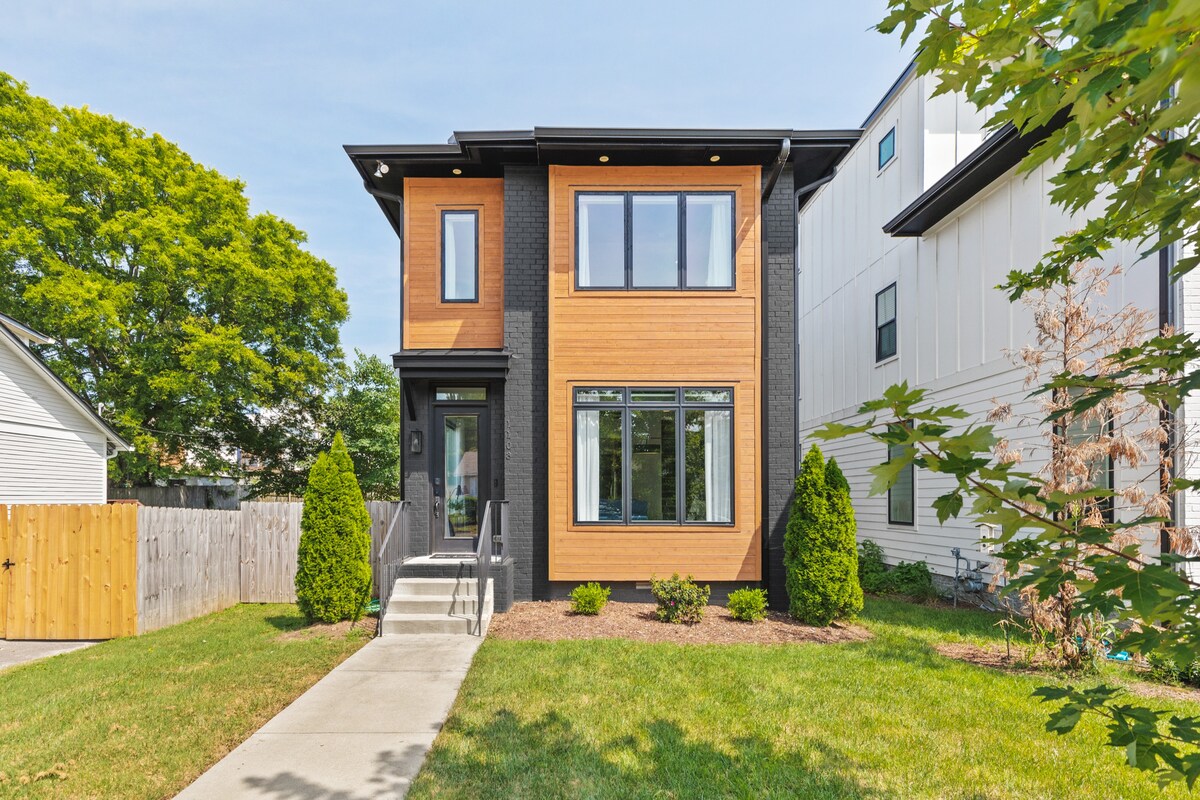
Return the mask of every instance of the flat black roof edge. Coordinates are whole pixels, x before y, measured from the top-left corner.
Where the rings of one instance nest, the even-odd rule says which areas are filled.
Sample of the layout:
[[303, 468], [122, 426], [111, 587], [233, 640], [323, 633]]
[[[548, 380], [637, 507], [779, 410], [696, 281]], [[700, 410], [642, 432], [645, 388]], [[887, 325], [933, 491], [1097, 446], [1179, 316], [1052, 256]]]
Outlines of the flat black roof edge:
[[1048, 122], [1021, 135], [1011, 123], [1005, 125], [992, 134], [978, 147], [908, 206], [883, 226], [883, 232], [896, 237], [909, 237], [922, 235], [1024, 159], [1027, 154], [1050, 134], [1062, 127], [1070, 118], [1069, 108], [1060, 111]]

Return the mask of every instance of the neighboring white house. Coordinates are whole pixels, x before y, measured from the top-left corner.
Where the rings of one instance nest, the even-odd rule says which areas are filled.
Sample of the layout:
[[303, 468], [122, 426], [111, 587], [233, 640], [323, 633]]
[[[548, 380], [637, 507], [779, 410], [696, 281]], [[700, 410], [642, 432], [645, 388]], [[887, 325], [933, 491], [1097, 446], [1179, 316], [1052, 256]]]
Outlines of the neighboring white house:
[[[864, 135], [830, 181], [800, 196], [797, 269], [798, 433], [803, 450], [810, 446], [809, 434], [828, 421], [854, 422], [860, 405], [901, 380], [928, 390], [930, 403], [962, 405], [981, 422], [997, 398], [1018, 402], [1027, 397], [1023, 370], [1013, 366], [1005, 353], [1032, 341], [1032, 314], [997, 289], [1011, 268], [1032, 268], [1060, 234], [1077, 226], [1048, 200], [1051, 166], [1020, 177], [1014, 167], [1031, 145], [1010, 128], [985, 136], [985, 119], [963, 97], [950, 94], [931, 99], [934, 82], [907, 70], [864, 124]], [[953, 486], [946, 477], [916, 469], [911, 484], [898, 486], [890, 496], [869, 497], [870, 467], [887, 459], [887, 449], [864, 435], [820, 444], [825, 453], [836, 457], [851, 484], [860, 539], [873, 539], [883, 547], [890, 562], [925, 560], [937, 574], [954, 574], [953, 547], [978, 559], [978, 531], [968, 514], [940, 526], [930, 503]], [[1162, 267], [1158, 254], [1142, 261], [1132, 246], [1110, 253], [1105, 263], [1122, 265], [1124, 272], [1107, 299], [1115, 308], [1129, 303], [1158, 313], [1168, 322], [1183, 309], [1170, 288], [1160, 309]], [[1116, 487], [1155, 476], [1152, 467], [1136, 471], [1115, 469]], [[1034, 425], [999, 430], [1017, 442], [1041, 441]], [[877, 353], [877, 327], [883, 327], [884, 347]], [[1024, 462], [1031, 471], [1040, 467], [1036, 459]]]
[[117, 451], [133, 449], [82, 399], [67, 387], [31, 349], [30, 344], [49, 344], [51, 339], [0, 313], [0, 504], [61, 503], [104, 503], [107, 498], [107, 459]]

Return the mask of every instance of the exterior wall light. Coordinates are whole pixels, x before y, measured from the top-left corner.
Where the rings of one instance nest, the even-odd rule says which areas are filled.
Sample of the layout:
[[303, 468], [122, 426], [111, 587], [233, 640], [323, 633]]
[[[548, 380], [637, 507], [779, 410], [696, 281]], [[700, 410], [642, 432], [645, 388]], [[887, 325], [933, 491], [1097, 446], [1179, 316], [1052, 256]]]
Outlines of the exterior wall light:
[[389, 166], [381, 161], [377, 161], [377, 166], [374, 175], [377, 178], [382, 178], [389, 170]]

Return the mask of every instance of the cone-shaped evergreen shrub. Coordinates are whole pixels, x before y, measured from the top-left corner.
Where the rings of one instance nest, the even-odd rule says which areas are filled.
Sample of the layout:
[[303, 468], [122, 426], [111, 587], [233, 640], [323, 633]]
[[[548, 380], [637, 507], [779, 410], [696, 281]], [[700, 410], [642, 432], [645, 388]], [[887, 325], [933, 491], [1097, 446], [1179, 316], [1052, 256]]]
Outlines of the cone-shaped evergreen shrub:
[[297, 601], [300, 609], [310, 621], [333, 622], [359, 618], [369, 597], [371, 587], [370, 546], [370, 520], [349, 454], [340, 433], [335, 436], [330, 453], [320, 455], [310, 472], [303, 508], [296, 580]]
[[838, 617], [851, 618], [862, 609], [862, 592], [858, 582], [855, 525], [848, 484], [834, 462], [827, 466], [819, 448], [813, 445], [804, 459], [795, 486], [795, 497], [785, 536], [784, 560], [790, 613], [793, 617], [812, 624], [825, 625]]

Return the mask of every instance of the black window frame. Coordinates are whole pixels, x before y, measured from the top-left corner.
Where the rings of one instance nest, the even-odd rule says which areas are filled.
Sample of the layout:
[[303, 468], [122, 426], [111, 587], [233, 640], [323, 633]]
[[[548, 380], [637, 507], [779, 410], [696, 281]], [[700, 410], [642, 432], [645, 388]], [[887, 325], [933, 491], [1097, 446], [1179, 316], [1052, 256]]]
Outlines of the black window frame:
[[[586, 292], [642, 291], [649, 292], [731, 292], [737, 290], [737, 192], [733, 190], [644, 190], [634, 191], [581, 189], [574, 192], [574, 244], [573, 283], [575, 290]], [[579, 220], [580, 198], [586, 196], [622, 196], [624, 216], [624, 284], [619, 286], [586, 286], [580, 284], [578, 268], [581, 244], [579, 233]], [[633, 284], [633, 199], [634, 195], [657, 196], [675, 196], [677, 205], [677, 280], [675, 286], [638, 286]], [[730, 198], [730, 283], [726, 286], [692, 286], [687, 284], [687, 196], [726, 196]]]
[[[875, 362], [879, 363], [894, 357], [898, 354], [898, 294], [897, 282], [893, 282], [875, 294]], [[879, 298], [889, 291], [893, 291], [893, 303], [894, 311], [892, 319], [881, 323], [879, 316]], [[890, 353], [884, 353], [882, 349], [883, 329], [890, 325], [893, 331], [892, 341], [894, 347]]]
[[[465, 209], [446, 208], [441, 210], [439, 217], [440, 225], [441, 303], [480, 303], [480, 214], [479, 209]], [[467, 215], [474, 217], [474, 267], [473, 271], [474, 285], [474, 297], [470, 299], [449, 299], [446, 295], [446, 218], [448, 214]]]
[[[1103, 488], [1115, 493], [1115, 462], [1110, 452], [1104, 456], [1104, 463], [1100, 469], [1107, 479], [1107, 486], [1103, 487], [1094, 485], [1093, 488]], [[1115, 504], [1116, 496], [1114, 494], [1097, 501], [1103, 518], [1106, 523], [1112, 524], [1115, 520]], [[1105, 413], [1100, 435], [1112, 436], [1115, 429], [1114, 416], [1109, 408]], [[1067, 439], [1070, 435], [1069, 426], [1057, 421], [1053, 426], [1054, 434]], [[1056, 391], [1066, 391], [1074, 395], [1079, 393], [1072, 388], [1060, 389]]]
[[[915, 464], [910, 461], [905, 469], [909, 472], [909, 483], [911, 490], [909, 499], [912, 510], [912, 520], [896, 520], [893, 516], [892, 494], [895, 489], [895, 483], [888, 489], [887, 498], [887, 511], [888, 525], [915, 528], [917, 517], [917, 492]], [[887, 461], [891, 461], [893, 457], [893, 448], [905, 446], [899, 445], [887, 444]]]
[[[877, 146], [877, 171], [881, 171], [893, 161], [895, 160], [897, 152], [896, 142], [897, 138], [896, 126], [894, 125], [880, 139]], [[891, 144], [891, 153], [887, 159], [883, 159], [883, 155], [884, 143], [890, 140]]]
[[[707, 385], [682, 385], [626, 386], [590, 384], [571, 387], [571, 417], [572, 421], [571, 452], [572, 488], [570, 495], [572, 525], [583, 527], [623, 527], [648, 526], [669, 528], [692, 527], [731, 528], [736, 526], [736, 445], [735, 392], [733, 386]], [[687, 410], [729, 410], [730, 428], [730, 519], [726, 522], [687, 520], [685, 431]], [[676, 520], [632, 520], [632, 410], [676, 410]], [[578, 516], [578, 410], [622, 410], [622, 456], [622, 520], [580, 520]], [[729, 402], [687, 401], [685, 391], [728, 391]], [[675, 401], [631, 401], [631, 393], [636, 391], [676, 391]], [[577, 391], [620, 391], [621, 399], [613, 401], [577, 401]]]

